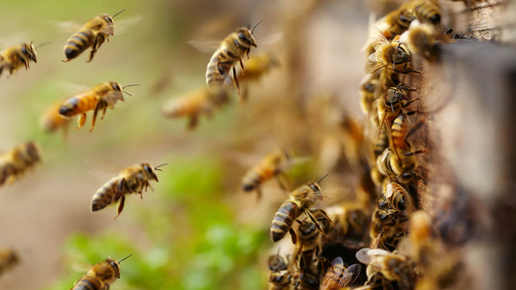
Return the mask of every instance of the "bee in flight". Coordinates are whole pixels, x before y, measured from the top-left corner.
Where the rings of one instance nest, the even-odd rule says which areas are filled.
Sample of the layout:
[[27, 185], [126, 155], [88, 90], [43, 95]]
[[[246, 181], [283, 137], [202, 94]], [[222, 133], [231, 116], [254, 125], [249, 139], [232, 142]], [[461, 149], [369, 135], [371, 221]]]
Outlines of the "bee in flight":
[[242, 81], [242, 93], [240, 96], [240, 102], [243, 103], [247, 101], [249, 93], [248, 87], [250, 82], [257, 82], [269, 72], [273, 68], [279, 66], [279, 63], [276, 57], [269, 52], [253, 56], [248, 59], [243, 61], [243, 64], [245, 64], [245, 75], [243, 69], [239, 74], [238, 78], [240, 83]]
[[344, 263], [341, 257], [337, 257], [332, 261], [332, 265], [325, 274], [320, 290], [337, 290], [344, 289], [349, 290], [348, 286], [351, 286], [358, 277], [361, 271], [361, 264], [354, 264], [345, 269]]
[[[309, 210], [318, 200], [322, 200], [323, 197], [319, 183], [328, 175], [326, 174], [316, 182], [310, 182], [301, 186], [292, 192], [289, 198], [281, 204], [280, 208], [276, 213], [272, 222], [270, 230], [270, 235], [271, 239], [274, 243], [280, 240], [285, 236], [288, 231], [291, 234], [293, 243], [297, 244], [297, 237], [295, 233], [292, 229], [292, 225], [295, 219], [304, 213], [310, 218], [320, 232], [324, 233], [316, 220], [313, 216], [313, 213], [320, 212], [327, 217], [327, 214], [322, 209], [314, 210]], [[330, 221], [332, 220], [328, 217]]]
[[5, 184], [10, 185], [21, 178], [26, 172], [37, 164], [41, 162], [42, 154], [42, 150], [38, 143], [34, 142], [28, 142], [17, 146], [11, 150], [1, 155], [0, 156], [0, 187]]
[[242, 186], [243, 190], [247, 192], [256, 191], [258, 199], [260, 199], [262, 195], [261, 189], [261, 185], [267, 181], [275, 177], [277, 178], [281, 188], [286, 191], [286, 189], [280, 177], [284, 177], [284, 172], [285, 168], [288, 164], [290, 158], [288, 153], [283, 150], [277, 150], [270, 153], [258, 164], [246, 173], [242, 179]]
[[64, 101], [59, 101], [51, 106], [48, 110], [42, 117], [41, 122], [41, 126], [46, 133], [53, 133], [58, 130], [62, 130], [63, 136], [63, 140], [67, 138], [69, 124], [70, 122], [70, 118], [60, 115], [59, 111]]
[[162, 110], [162, 115], [167, 118], [172, 118], [189, 117], [188, 128], [190, 131], [197, 127], [199, 121], [199, 117], [202, 113], [206, 114], [211, 119], [214, 110], [222, 107], [230, 102], [229, 95], [226, 89], [220, 88], [215, 88], [211, 89], [203, 86], [202, 88], [191, 93], [185, 95], [181, 97], [172, 99], [169, 103], [165, 104]]
[[87, 49], [92, 47], [89, 58], [87, 62], [91, 62], [95, 54], [100, 47], [106, 40], [109, 41], [108, 37], [114, 35], [114, 22], [113, 18], [126, 10], [123, 9], [111, 17], [109, 14], [102, 14], [93, 18], [86, 23], [82, 28], [69, 38], [64, 47], [64, 52], [67, 59], [62, 62], [68, 62], [77, 57]]
[[260, 19], [251, 30], [250, 26], [238, 28], [237, 31], [232, 33], [223, 40], [219, 48], [212, 56], [207, 66], [206, 76], [206, 80], [208, 87], [219, 87], [223, 85], [225, 81], [230, 75], [230, 71], [232, 70], [232, 80], [235, 87], [240, 91], [238, 79], [235, 68], [236, 62], [239, 62], [243, 73], [245, 72], [242, 59], [245, 56], [249, 57], [249, 54], [251, 47], [257, 47], [256, 41], [252, 33], [257, 26], [261, 21]]
[[9, 248], [3, 248], [1, 249], [0, 250], [0, 275], [4, 274], [6, 272], [11, 269], [19, 263], [19, 259], [17, 254], [13, 249]]
[[110, 290], [110, 285], [114, 283], [116, 279], [120, 279], [120, 269], [119, 264], [123, 261], [133, 255], [130, 255], [117, 262], [116, 260], [109, 258], [102, 262], [98, 263], [91, 268], [87, 273], [87, 274], [81, 277], [70, 290]]
[[112, 81], [97, 85], [92, 89], [68, 100], [63, 104], [61, 106], [59, 110], [59, 114], [65, 117], [71, 117], [76, 115], [80, 115], [78, 119], [78, 126], [76, 129], [82, 128], [86, 121], [86, 112], [94, 110], [90, 132], [93, 130], [98, 112], [103, 109], [103, 113], [101, 120], [104, 118], [107, 108], [113, 109], [117, 101], [124, 101], [123, 94], [121, 93], [125, 93], [131, 96], [129, 93], [123, 90], [127, 87], [139, 85], [139, 84], [126, 85], [123, 88], [118, 82]]
[[51, 42], [46, 42], [36, 46], [33, 45], [32, 42], [21, 43], [21, 44], [9, 47], [0, 53], [0, 77], [4, 70], [6, 70], [9, 72], [9, 76], [13, 75], [19, 68], [25, 67], [27, 71], [30, 67], [30, 61], [37, 63], [37, 56], [36, 49], [40, 47], [50, 43]]
[[145, 162], [140, 164], [136, 164], [123, 170], [119, 175], [111, 179], [105, 184], [93, 195], [91, 203], [91, 210], [92, 212], [100, 210], [111, 204], [119, 202], [117, 209], [117, 214], [114, 218], [116, 219], [121, 213], [124, 206], [126, 194], [138, 193], [142, 199], [142, 192], [149, 187], [152, 189], [149, 182], [151, 180], [159, 181], [155, 171], [161, 171], [160, 167], [168, 164], [162, 164], [154, 168], [150, 163]]

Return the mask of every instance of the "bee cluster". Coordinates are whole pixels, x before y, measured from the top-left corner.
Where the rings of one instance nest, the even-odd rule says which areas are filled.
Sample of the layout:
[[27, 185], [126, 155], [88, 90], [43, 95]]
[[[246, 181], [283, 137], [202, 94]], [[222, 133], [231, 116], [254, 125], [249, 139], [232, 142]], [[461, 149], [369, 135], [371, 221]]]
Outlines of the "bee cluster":
[[[421, 200], [423, 194], [431, 195], [426, 186], [430, 148], [423, 147], [429, 131], [427, 118], [439, 110], [423, 111], [420, 104], [425, 100], [416, 84], [424, 78], [423, 65], [440, 61], [440, 45], [452, 43], [464, 37], [450, 32], [444, 33], [441, 21], [442, 11], [437, 1], [423, 0], [409, 0], [373, 24], [369, 30], [369, 38], [363, 49], [367, 55], [365, 67], [366, 76], [359, 87], [360, 105], [366, 121], [364, 126], [346, 116], [341, 121], [342, 132], [349, 141], [348, 161], [353, 159], [359, 181], [355, 189], [355, 200], [337, 203], [330, 206], [319, 206], [318, 202], [324, 199], [320, 184], [328, 174], [323, 176], [316, 182], [308, 182], [292, 190], [273, 217], [269, 233], [273, 243], [281, 242], [289, 244], [268, 258], [268, 289], [322, 289], [327, 290], [350, 289], [360, 284], [359, 289], [379, 289], [422, 290], [455, 287], [462, 270], [460, 246], [445, 238], [446, 224], [436, 227], [436, 219], [426, 211]], [[241, 27], [226, 37], [212, 56], [206, 69], [206, 86], [166, 103], [161, 110], [164, 118], [188, 118], [187, 128], [191, 130], [197, 127], [202, 114], [211, 117], [215, 111], [230, 103], [230, 89], [236, 88], [241, 103], [248, 101], [249, 83], [259, 79], [281, 62], [272, 54], [267, 53], [249, 56], [251, 48], [261, 45], [252, 34], [260, 21], [253, 26]], [[124, 101], [125, 88], [139, 84], [122, 85], [114, 81], [102, 83], [75, 97], [57, 102], [43, 117], [42, 127], [50, 133], [61, 129], [65, 137], [72, 117], [78, 116], [78, 130], [85, 125], [88, 111], [93, 111], [90, 133], [94, 127], [100, 111], [102, 120], [108, 108], [113, 109], [118, 101]], [[146, 161], [126, 168], [99, 188], [92, 198], [90, 208], [94, 212], [118, 203], [116, 218], [122, 213], [127, 194], [142, 194], [151, 186], [150, 181], [158, 181], [157, 171], [166, 164], [154, 166]], [[66, 63], [76, 58], [91, 47], [88, 63], [92, 61], [100, 46], [114, 34], [114, 17], [123, 12], [112, 15], [102, 14], [90, 20], [65, 43]], [[274, 178], [286, 192], [287, 171], [292, 161], [292, 154], [283, 149], [272, 152], [242, 177], [241, 186], [244, 192], [256, 192], [259, 202], [263, 195], [262, 184]], [[42, 161], [43, 152], [39, 143], [31, 141], [18, 146], [0, 156], [0, 187], [12, 184]], [[117, 261], [110, 258], [93, 266], [71, 289], [107, 290], [120, 276], [119, 263], [128, 257]], [[37, 60], [36, 47], [31, 42], [6, 49], [0, 56], [0, 76], [5, 69], [11, 74]], [[0, 275], [18, 262], [17, 254], [10, 249], [0, 250]]]

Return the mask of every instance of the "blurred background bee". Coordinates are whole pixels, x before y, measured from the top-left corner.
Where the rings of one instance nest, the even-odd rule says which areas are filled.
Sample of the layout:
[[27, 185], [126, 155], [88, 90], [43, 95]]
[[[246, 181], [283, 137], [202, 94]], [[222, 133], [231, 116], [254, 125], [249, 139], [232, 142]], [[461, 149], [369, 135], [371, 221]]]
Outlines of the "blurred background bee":
[[0, 276], [4, 274], [6, 272], [10, 270], [19, 263], [19, 258], [17, 253], [11, 248], [4, 248], [0, 249]]
[[101, 120], [104, 118], [106, 111], [108, 107], [113, 110], [117, 101], [124, 101], [123, 95], [122, 93], [130, 94], [122, 89], [124, 88], [137, 85], [139, 84], [135, 84], [129, 85], [122, 87], [118, 82], [113, 81], [100, 84], [94, 87], [90, 90], [68, 100], [62, 104], [59, 110], [59, 114], [65, 117], [71, 117], [76, 115], [80, 115], [78, 119], [78, 126], [76, 129], [82, 128], [86, 121], [86, 112], [93, 110], [94, 111], [90, 130], [90, 133], [94, 128], [97, 115], [100, 110], [103, 110], [103, 114]]
[[36, 49], [40, 47], [50, 43], [51, 42], [46, 42], [39, 45], [37, 47], [32, 44], [32, 42], [26, 42], [6, 48], [5, 50], [0, 53], [0, 77], [4, 70], [8, 71], [10, 77], [12, 75], [19, 69], [25, 67], [27, 71], [30, 67], [30, 62], [38, 63], [38, 62]]
[[31, 141], [17, 146], [4, 154], [0, 155], [0, 187], [4, 185], [4, 184], [9, 185], [22, 178], [26, 172], [37, 164], [41, 162], [42, 154], [42, 150], [39, 144]]
[[91, 211], [94, 212], [102, 209], [109, 205], [119, 202], [117, 209], [117, 214], [114, 218], [116, 219], [121, 213], [124, 207], [125, 199], [125, 194], [138, 193], [142, 199], [142, 192], [149, 187], [152, 189], [149, 182], [151, 180], [159, 181], [155, 171], [161, 171], [160, 167], [167, 164], [162, 164], [154, 168], [150, 163], [145, 162], [140, 164], [136, 164], [123, 170], [119, 175], [110, 180], [105, 184], [93, 195], [91, 203]]
[[263, 77], [268, 74], [271, 69], [280, 65], [279, 61], [271, 52], [267, 52], [256, 55], [254, 55], [249, 58], [242, 61], [245, 68], [245, 73], [243, 69], [237, 72], [238, 74], [238, 80], [241, 84], [241, 92], [239, 100], [242, 104], [247, 101], [249, 93], [249, 87], [250, 83], [257, 82]]
[[95, 264], [87, 273], [87, 274], [81, 277], [70, 290], [109, 290], [111, 285], [117, 280], [115, 279], [120, 279], [120, 269], [119, 264], [123, 261], [131, 256], [131, 254], [117, 262], [116, 260], [109, 258], [102, 262]]
[[87, 62], [91, 62], [95, 54], [102, 44], [107, 40], [109, 41], [108, 37], [114, 35], [114, 22], [113, 18], [126, 10], [124, 9], [112, 16], [108, 14], [102, 14], [93, 18], [86, 23], [82, 28], [69, 38], [64, 47], [64, 52], [67, 59], [62, 62], [68, 62], [77, 57], [87, 49], [92, 47], [89, 58]]
[[64, 101], [59, 101], [50, 106], [48, 110], [42, 115], [41, 122], [41, 126], [46, 133], [54, 133], [58, 130], [61, 130], [63, 135], [63, 140], [67, 140], [68, 130], [71, 119], [60, 114], [59, 111]]
[[286, 179], [285, 170], [288, 169], [290, 157], [288, 153], [284, 150], [276, 150], [266, 155], [264, 159], [258, 164], [249, 170], [242, 178], [242, 187], [245, 192], [249, 192], [256, 191], [258, 199], [262, 197], [261, 185], [271, 179], [276, 178], [280, 186], [283, 190], [287, 190], [282, 179]]
[[170, 100], [170, 101], [163, 105], [162, 111], [162, 115], [167, 118], [178, 118], [185, 117], [189, 118], [187, 128], [191, 130], [195, 129], [198, 124], [200, 115], [204, 114], [210, 118], [213, 116], [213, 111], [222, 107], [230, 103], [229, 92], [223, 88], [215, 88], [211, 89], [204, 86], [202, 88], [182, 96]]

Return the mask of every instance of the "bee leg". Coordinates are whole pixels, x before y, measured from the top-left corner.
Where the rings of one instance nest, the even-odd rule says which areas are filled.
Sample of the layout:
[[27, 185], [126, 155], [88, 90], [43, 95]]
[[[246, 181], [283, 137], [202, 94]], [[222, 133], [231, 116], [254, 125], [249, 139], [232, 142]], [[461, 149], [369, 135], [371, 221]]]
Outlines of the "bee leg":
[[192, 130], [196, 128], [197, 127], [199, 118], [197, 114], [196, 115], [190, 116], [190, 118], [188, 124], [188, 130]]
[[106, 107], [103, 109], [103, 113], [101, 119], [102, 120], [103, 120], [106, 113], [108, 107]]
[[244, 75], [244, 67], [241, 59], [239, 59], [240, 66], [242, 70], [241, 74]]
[[296, 244], [297, 242], [297, 236], [295, 232], [291, 227], [289, 230], [289, 234], [290, 233], [293, 244]]
[[277, 176], [278, 183], [281, 189], [285, 191], [288, 191], [288, 189], [286, 189], [290, 186], [287, 186], [285, 184], [285, 181], [287, 185], [291, 184], [290, 183], [288, 176], [282, 171], [281, 170], [278, 174], [278, 178]]
[[126, 195], [122, 196], [117, 208], [117, 215], [113, 218], [115, 219], [120, 215], [124, 207], [125, 201], [125, 196]]
[[240, 90], [238, 78], [237, 76], [235, 67], [233, 67], [233, 82], [235, 86], [237, 89], [238, 95], [240, 95]]
[[[102, 107], [104, 103], [101, 101], [99, 101], [96, 106], [93, 114], [91, 128], [90, 127], [90, 131], [91, 133], [95, 125], [98, 112]], [[108, 107], [104, 108], [105, 109]]]
[[257, 200], [260, 201], [262, 196], [262, 192], [260, 187], [258, 185], [255, 189], [257, 193]]
[[89, 59], [88, 59], [87, 63], [91, 62], [97, 50], [97, 38], [96, 38], [92, 47], [92, 49], [90, 53]]
[[84, 125], [86, 121], [87, 115], [84, 113], [80, 115], [78, 119], [78, 127], [75, 128], [76, 130], [82, 128]]

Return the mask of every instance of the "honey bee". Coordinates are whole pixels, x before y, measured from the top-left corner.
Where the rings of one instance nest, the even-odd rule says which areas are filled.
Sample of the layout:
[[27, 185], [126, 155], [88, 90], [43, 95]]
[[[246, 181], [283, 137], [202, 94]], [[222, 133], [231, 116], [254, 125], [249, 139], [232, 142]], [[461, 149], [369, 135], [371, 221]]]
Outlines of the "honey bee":
[[22, 178], [26, 172], [37, 164], [41, 162], [42, 156], [42, 149], [38, 143], [32, 141], [26, 143], [20, 144], [4, 154], [0, 155], [0, 187], [4, 185], [4, 184], [9, 185]]
[[376, 86], [378, 85], [379, 79], [379, 73], [374, 73], [366, 76], [362, 81], [360, 85], [360, 106], [363, 113], [367, 115], [371, 112], [375, 112], [372, 108], [376, 100], [375, 93]]
[[411, 25], [408, 31], [401, 35], [400, 42], [406, 43], [408, 48], [411, 53], [422, 56], [426, 59], [430, 61], [434, 61], [438, 56], [439, 50], [438, 52], [437, 39], [449, 42], [443, 37], [438, 38], [438, 35], [434, 27], [428, 24], [422, 24], [416, 20]]
[[59, 114], [65, 117], [71, 117], [76, 115], [80, 115], [78, 119], [78, 126], [76, 129], [82, 128], [86, 121], [86, 112], [94, 110], [90, 131], [91, 132], [94, 128], [98, 112], [103, 109], [103, 113], [101, 120], [104, 118], [107, 108], [113, 109], [117, 101], [124, 101], [123, 93], [130, 95], [129, 93], [123, 90], [127, 87], [138, 85], [138, 84], [127, 85], [123, 87], [117, 82], [113, 81], [109, 81], [98, 85], [94, 87], [89, 91], [82, 93], [77, 96], [70, 99], [63, 103], [59, 110]]
[[41, 125], [44, 130], [48, 133], [53, 133], [61, 128], [63, 135], [63, 139], [67, 138], [69, 124], [70, 122], [70, 118], [62, 116], [59, 111], [63, 103], [62, 101], [59, 101], [49, 108], [49, 109], [43, 116], [41, 120]]
[[385, 176], [389, 177], [394, 178], [399, 182], [403, 184], [409, 184], [418, 177], [417, 173], [415, 171], [419, 166], [416, 154], [426, 153], [424, 150], [411, 151], [411, 150], [404, 151], [401, 155], [397, 156], [389, 149], [391, 148], [386, 148], [383, 154], [377, 158], [377, 166], [379, 171]]
[[426, 23], [430, 23], [434, 25], [439, 25], [441, 21], [441, 10], [438, 5], [437, 1], [421, 0], [413, 0], [404, 3], [399, 9], [405, 9], [411, 12], [413, 16], [421, 22]]
[[406, 45], [401, 43], [397, 40], [388, 41], [386, 37], [378, 30], [374, 36], [372, 44], [375, 50], [368, 58], [365, 68], [365, 73], [373, 73], [383, 68], [387, 68], [392, 70], [397, 73], [407, 74], [410, 73], [420, 73], [420, 72], [413, 70], [410, 65], [411, 59], [410, 53]]
[[273, 255], [269, 256], [268, 261], [269, 270], [276, 271], [284, 270], [288, 268], [288, 261], [281, 255], [280, 254], [280, 249], [278, 249], [278, 251], [276, 255]]
[[13, 249], [9, 248], [4, 248], [0, 249], [0, 276], [6, 272], [10, 270], [19, 263], [19, 259], [17, 254]]
[[238, 78], [235, 69], [235, 65], [237, 61], [239, 62], [243, 72], [244, 72], [244, 67], [242, 61], [242, 59], [246, 54], [248, 58], [251, 47], [257, 47], [256, 40], [252, 34], [254, 30], [261, 21], [260, 19], [251, 30], [250, 27], [239, 27], [236, 32], [232, 33], [223, 40], [218, 50], [213, 54], [207, 67], [206, 76], [206, 80], [208, 87], [219, 87], [223, 85], [225, 81], [230, 75], [230, 71], [233, 70], [232, 80], [234, 85], [240, 93]]
[[230, 102], [229, 95], [226, 89], [216, 88], [211, 89], [204, 87], [200, 89], [181, 97], [173, 99], [162, 108], [162, 115], [167, 118], [189, 117], [188, 129], [192, 130], [196, 128], [198, 124], [200, 114], [204, 113], [211, 119], [214, 110], [222, 107]]
[[[396, 281], [400, 289], [404, 290], [413, 289], [415, 285], [415, 276], [413, 264], [409, 259], [402, 255], [388, 252], [388, 251], [381, 249], [372, 249], [364, 248], [356, 253], [356, 257], [360, 262], [368, 265], [366, 270], [368, 278], [368, 282], [371, 282], [372, 277], [377, 276], [376, 274], [380, 273], [382, 277], [389, 281]], [[384, 287], [384, 289], [389, 289], [391, 288]], [[387, 281], [382, 282], [386, 283]]]
[[143, 190], [147, 191], [148, 187], [152, 188], [149, 182], [151, 180], [159, 181], [155, 171], [161, 171], [160, 167], [168, 164], [162, 164], [154, 168], [149, 162], [144, 162], [140, 164], [136, 164], [121, 171], [119, 175], [111, 179], [105, 184], [93, 195], [91, 203], [91, 211], [94, 212], [102, 209], [109, 205], [113, 204], [120, 201], [117, 208], [117, 214], [114, 218], [116, 219], [121, 213], [124, 206], [126, 194], [135, 193], [139, 194], [142, 199]]
[[12, 75], [19, 69], [25, 67], [27, 71], [30, 67], [30, 61], [37, 63], [37, 56], [36, 49], [51, 42], [42, 43], [36, 47], [30, 42], [26, 42], [6, 48], [5, 50], [0, 53], [0, 77], [4, 69], [8, 71], [10, 77]]
[[[345, 269], [344, 263], [341, 257], [337, 257], [332, 261], [332, 265], [325, 274], [320, 290], [337, 290], [341, 289], [345, 287], [351, 286], [358, 277], [361, 271], [361, 264], [354, 264]], [[350, 289], [349, 287], [344, 289]]]
[[75, 284], [70, 290], [110, 290], [110, 285], [114, 283], [116, 279], [120, 279], [120, 269], [119, 264], [123, 261], [131, 256], [131, 254], [117, 262], [116, 260], [109, 258], [102, 262], [96, 264], [88, 271], [86, 275], [82, 276]]
[[285, 168], [288, 164], [290, 158], [288, 153], [283, 150], [277, 150], [268, 154], [260, 163], [255, 166], [244, 175], [242, 179], [242, 186], [243, 190], [247, 192], [256, 191], [258, 195], [257, 194], [259, 200], [262, 195], [261, 189], [261, 185], [267, 181], [275, 177], [277, 178], [280, 186], [283, 190], [286, 190], [281, 178], [285, 173], [284, 172]]
[[307, 184], [301, 186], [292, 192], [289, 198], [281, 204], [280, 208], [276, 213], [272, 222], [270, 230], [270, 235], [271, 239], [274, 243], [280, 240], [285, 236], [287, 232], [291, 233], [294, 245], [297, 241], [296, 233], [292, 229], [292, 225], [295, 219], [304, 213], [312, 220], [320, 232], [324, 232], [322, 230], [313, 216], [314, 212], [320, 211], [324, 215], [328, 216], [322, 209], [314, 210], [309, 210], [318, 200], [322, 200], [323, 196], [319, 184], [327, 175], [325, 175], [316, 182], [310, 182]]
[[288, 271], [289, 270], [282, 270], [272, 271], [272, 269], [269, 273], [269, 290], [288, 290], [291, 282], [292, 276]]
[[394, 248], [397, 244], [399, 238], [406, 234], [407, 230], [406, 230], [408, 218], [404, 213], [391, 208], [386, 210], [378, 208], [376, 208], [372, 216], [372, 223], [370, 231], [370, 239], [371, 237], [370, 247], [374, 249], [381, 247], [386, 248], [390, 246]]
[[279, 66], [279, 63], [276, 57], [269, 52], [250, 57], [248, 60], [244, 60], [243, 63], [245, 68], [245, 75], [243, 71], [241, 71], [238, 77], [239, 82], [242, 83], [242, 93], [240, 96], [240, 102], [243, 103], [247, 101], [249, 92], [248, 89], [248, 82], [256, 82], [269, 72], [273, 67]]
[[384, 209], [392, 208], [400, 212], [405, 211], [410, 214], [414, 211], [414, 205], [411, 197], [407, 191], [399, 184], [391, 181], [387, 181], [384, 185], [383, 192], [378, 205], [380, 209]]
[[87, 49], [92, 47], [89, 58], [87, 62], [91, 62], [95, 54], [100, 47], [106, 40], [109, 41], [109, 36], [114, 36], [114, 22], [113, 18], [126, 10], [123, 9], [111, 17], [109, 14], [102, 14], [91, 19], [82, 28], [69, 38], [64, 47], [64, 52], [67, 60], [62, 60], [62, 62], [68, 62], [77, 57]]
[[370, 220], [371, 220], [370, 215], [362, 205], [356, 202], [347, 202], [330, 207], [326, 209], [328, 216], [334, 221], [335, 225], [332, 236], [330, 236], [332, 241], [343, 244], [346, 248], [357, 249], [362, 248], [368, 238], [368, 231]]

